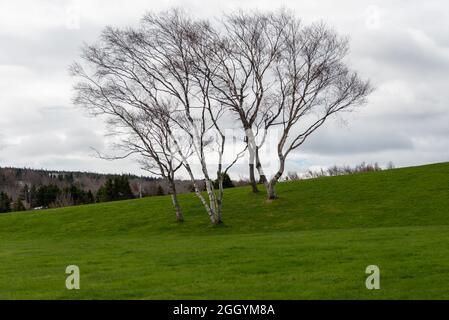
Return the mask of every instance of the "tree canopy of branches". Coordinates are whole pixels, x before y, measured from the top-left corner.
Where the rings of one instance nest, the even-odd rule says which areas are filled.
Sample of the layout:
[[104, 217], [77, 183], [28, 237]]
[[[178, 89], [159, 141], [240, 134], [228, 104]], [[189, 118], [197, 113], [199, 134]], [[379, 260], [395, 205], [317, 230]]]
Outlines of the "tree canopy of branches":
[[[214, 91], [214, 98], [227, 107], [232, 114], [238, 119], [244, 131], [249, 157], [249, 175], [253, 192], [258, 192], [254, 169], [255, 162], [259, 173], [261, 182], [265, 182], [266, 178], [259, 159], [259, 150], [265, 140], [267, 131], [264, 125], [269, 119], [272, 105], [269, 89], [273, 84], [274, 76], [272, 67], [280, 53], [281, 47], [282, 34], [286, 23], [280, 16], [272, 13], [266, 14], [257, 13], [249, 14], [240, 11], [226, 16], [222, 22], [222, 32], [216, 36], [215, 43], [220, 44], [211, 46], [210, 53], [215, 61], [216, 71], [211, 80]], [[256, 138], [261, 131], [262, 140], [258, 143]]]
[[[297, 17], [284, 11], [269, 13], [250, 13], [238, 12], [228, 15], [218, 23], [192, 17], [180, 10], [173, 9], [156, 14], [149, 13], [144, 16], [138, 28], [105, 28], [98, 43], [82, 48], [82, 63], [74, 63], [70, 70], [78, 78], [74, 102], [90, 111], [93, 115], [106, 117], [111, 133], [121, 138], [116, 147], [123, 151], [122, 155], [106, 158], [115, 159], [137, 154], [144, 169], [161, 176], [168, 181], [178, 222], [183, 220], [182, 210], [177, 199], [174, 181], [176, 172], [185, 170], [212, 223], [222, 223], [223, 181], [229, 169], [247, 152], [249, 156], [249, 174], [254, 193], [258, 191], [255, 176], [255, 166], [271, 200], [276, 198], [275, 186], [284, 172], [286, 158], [334, 114], [352, 109], [363, 104], [371, 89], [370, 85], [347, 67], [344, 60], [348, 51], [348, 41], [323, 24], [303, 25]], [[259, 150], [263, 147], [269, 130], [277, 130], [279, 137], [277, 144], [278, 171], [268, 179], [262, 167]], [[244, 149], [229, 152], [226, 131], [235, 118], [245, 137]], [[206, 197], [200, 192], [202, 188], [198, 186], [193, 163], [197, 164], [206, 188]]]
[[282, 44], [281, 54], [275, 64], [277, 84], [273, 91], [276, 101], [276, 115], [271, 125], [281, 127], [281, 132], [277, 147], [277, 154], [279, 161], [279, 167], [277, 171], [267, 184], [268, 199], [276, 199], [275, 186], [284, 172], [286, 158], [292, 151], [297, 149], [305, 142], [307, 138], [326, 122], [334, 114], [353, 110], [354, 107], [363, 105], [372, 89], [369, 82], [361, 80], [357, 73], [350, 70], [346, 65], [344, 61], [349, 49], [348, 40], [337, 35], [334, 31], [323, 24], [319, 23], [308, 26], [303, 26], [300, 21], [292, 16], [283, 14], [282, 18], [286, 23], [281, 40]]

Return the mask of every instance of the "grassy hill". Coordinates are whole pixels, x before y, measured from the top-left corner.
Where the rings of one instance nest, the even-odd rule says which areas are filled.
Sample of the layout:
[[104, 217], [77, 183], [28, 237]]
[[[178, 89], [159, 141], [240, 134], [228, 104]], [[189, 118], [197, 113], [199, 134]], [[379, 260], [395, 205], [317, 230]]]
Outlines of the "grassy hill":
[[[285, 183], [278, 185], [280, 200], [267, 203], [264, 193], [253, 195], [247, 187], [226, 190], [223, 227], [211, 227], [196, 197], [192, 194], [180, 195], [186, 219], [184, 224], [175, 223], [169, 197], [157, 197], [36, 212], [13, 213], [0, 215], [0, 298], [87, 299], [95, 298], [154, 299], [286, 299], [319, 298], [449, 298], [449, 163]], [[72, 264], [79, 265], [81, 272], [81, 291], [65, 290], [65, 267]], [[372, 264], [379, 265], [381, 272], [381, 290], [370, 291], [365, 288], [365, 267]]]

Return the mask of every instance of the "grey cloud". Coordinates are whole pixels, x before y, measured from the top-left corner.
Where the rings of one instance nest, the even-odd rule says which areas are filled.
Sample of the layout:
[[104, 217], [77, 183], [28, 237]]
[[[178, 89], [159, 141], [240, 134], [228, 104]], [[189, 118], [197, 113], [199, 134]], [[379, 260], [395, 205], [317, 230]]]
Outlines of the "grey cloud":
[[[323, 0], [312, 2], [287, 1], [285, 6], [294, 10], [308, 21], [322, 18], [352, 38], [350, 62], [365, 77], [370, 78], [377, 88], [368, 105], [355, 114], [347, 115], [348, 127], [342, 127], [334, 120], [321, 129], [299, 150], [292, 155], [287, 171], [315, 165], [352, 164], [363, 161], [395, 162], [398, 166], [449, 160], [449, 94], [449, 49], [448, 21], [445, 16], [449, 6], [446, 1], [422, 2], [418, 1], [364, 2], [354, 0], [336, 4], [335, 1]], [[161, 9], [167, 5], [154, 1], [141, 1], [126, 2], [73, 1], [83, 11], [80, 30], [66, 29], [62, 24], [39, 28], [34, 24], [27, 25], [28, 19], [21, 19], [20, 25], [14, 25], [12, 18], [6, 32], [0, 30], [0, 41], [4, 44], [0, 53], [0, 89], [5, 88], [0, 97], [0, 165], [10, 165], [108, 172], [141, 172], [138, 165], [132, 160], [109, 162], [91, 157], [90, 146], [105, 150], [109, 141], [103, 136], [104, 128], [101, 120], [89, 118], [71, 105], [69, 88], [72, 80], [68, 76], [67, 66], [78, 57], [81, 43], [95, 41], [104, 25], [109, 24], [125, 26], [137, 22], [145, 10], [154, 8]], [[175, 2], [187, 9], [195, 8], [194, 14], [217, 15], [222, 11], [242, 7], [277, 8], [268, 0], [251, 1], [244, 3], [199, 1]], [[365, 27], [364, 10], [373, 3], [378, 6], [381, 13], [380, 28], [373, 30]], [[243, 160], [230, 173], [235, 178], [246, 175], [246, 167]], [[43, 6], [66, 7], [70, 2], [43, 1]], [[19, 74], [16, 69], [2, 66], [15, 66], [24, 72]], [[45, 92], [40, 92], [41, 86], [45, 87]]]
[[401, 134], [382, 130], [383, 128], [371, 126], [369, 131], [361, 128], [351, 131], [335, 128], [329, 128], [319, 131], [313, 136], [303, 145], [302, 150], [308, 153], [339, 155], [344, 154], [360, 154], [390, 150], [413, 149], [413, 144], [410, 138]]
[[[428, 93], [433, 95], [437, 101], [438, 97], [434, 95], [436, 90], [447, 83], [447, 74], [449, 71], [449, 51], [447, 55], [444, 48], [439, 48], [438, 50], [422, 48], [413, 43], [411, 39], [403, 39], [399, 36], [394, 34], [390, 36], [384, 34], [371, 38], [365, 39], [352, 48], [354, 51], [353, 56], [358, 57], [355, 64], [359, 71], [365, 76], [370, 78], [377, 88], [387, 81], [398, 79], [403, 80], [410, 86], [427, 85]], [[437, 87], [432, 87], [433, 83]]]
[[11, 146], [7, 149], [16, 149], [22, 155], [26, 157], [40, 156], [69, 155], [87, 155], [90, 151], [89, 147], [94, 147], [100, 150], [103, 146], [102, 137], [98, 136], [91, 132], [83, 132], [81, 133], [77, 130], [69, 130], [65, 131], [51, 131], [23, 137], [19, 143], [13, 146]]
[[56, 27], [45, 31], [33, 37], [12, 35], [0, 35], [0, 42], [9, 44], [0, 50], [0, 65], [18, 65], [30, 68], [43, 74], [43, 75], [54, 72], [68, 74], [68, 66], [78, 57], [82, 43], [94, 41], [102, 29], [95, 26], [86, 26], [78, 30], [71, 30], [61, 27]]

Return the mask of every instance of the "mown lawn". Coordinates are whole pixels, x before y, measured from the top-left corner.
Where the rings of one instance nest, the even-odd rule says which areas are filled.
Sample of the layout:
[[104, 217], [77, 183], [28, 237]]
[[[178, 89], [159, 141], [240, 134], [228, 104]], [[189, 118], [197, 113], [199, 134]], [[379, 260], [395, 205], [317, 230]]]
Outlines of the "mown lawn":
[[[449, 298], [449, 163], [379, 172], [285, 183], [278, 186], [281, 199], [266, 203], [264, 194], [252, 195], [247, 187], [227, 190], [224, 216], [225, 226], [212, 228], [193, 193], [180, 196], [187, 221], [183, 224], [175, 223], [169, 197], [161, 197], [35, 212], [0, 214], [0, 298], [9, 299], [117, 299], [321, 299]], [[65, 267], [74, 264], [81, 269], [81, 291], [68, 291], [65, 287]], [[374, 264], [381, 269], [381, 289], [370, 291], [365, 288], [365, 267]]]

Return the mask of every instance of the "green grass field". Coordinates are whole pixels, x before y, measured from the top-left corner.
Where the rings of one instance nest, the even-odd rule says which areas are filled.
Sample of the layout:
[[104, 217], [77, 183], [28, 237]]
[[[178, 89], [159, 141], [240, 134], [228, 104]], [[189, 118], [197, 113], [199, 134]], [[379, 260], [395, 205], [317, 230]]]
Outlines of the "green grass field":
[[[180, 195], [187, 222], [176, 224], [168, 196], [33, 212], [0, 214], [0, 298], [7, 299], [276, 299], [376, 299], [396, 298], [405, 299], [449, 299], [449, 163], [378, 172], [285, 183], [278, 185], [279, 200], [267, 203], [264, 193], [253, 195], [247, 187], [226, 190], [224, 212], [224, 226], [212, 227], [194, 194]], [[81, 269], [81, 290], [68, 291], [65, 287], [65, 267], [74, 264]], [[381, 273], [381, 290], [365, 289], [365, 267], [372, 264], [379, 265]]]

